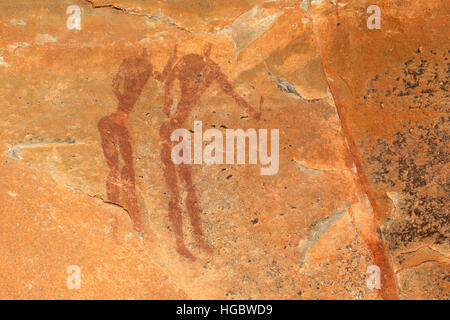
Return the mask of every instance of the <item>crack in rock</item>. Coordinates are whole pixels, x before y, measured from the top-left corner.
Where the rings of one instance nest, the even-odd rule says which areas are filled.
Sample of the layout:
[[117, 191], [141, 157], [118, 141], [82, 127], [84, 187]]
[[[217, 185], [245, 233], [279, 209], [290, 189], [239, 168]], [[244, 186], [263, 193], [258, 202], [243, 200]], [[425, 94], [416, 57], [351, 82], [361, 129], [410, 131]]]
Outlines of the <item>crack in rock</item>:
[[151, 15], [144, 12], [140, 10], [133, 9], [121, 7], [114, 4], [108, 4], [96, 5], [94, 0], [84, 0], [87, 2], [95, 9], [98, 8], [110, 8], [114, 10], [118, 10], [123, 12], [127, 14], [139, 16], [143, 17], [172, 25], [177, 28], [188, 33], [195, 34], [195, 32], [181, 26], [172, 18], [168, 16], [162, 15], [160, 10], [158, 10], [158, 13]]

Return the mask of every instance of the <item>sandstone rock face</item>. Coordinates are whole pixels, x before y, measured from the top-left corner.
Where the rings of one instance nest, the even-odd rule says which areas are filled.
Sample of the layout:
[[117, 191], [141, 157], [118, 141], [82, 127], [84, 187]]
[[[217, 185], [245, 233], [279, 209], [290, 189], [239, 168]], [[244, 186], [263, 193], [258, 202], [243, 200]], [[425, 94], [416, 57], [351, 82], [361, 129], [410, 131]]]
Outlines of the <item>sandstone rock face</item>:
[[[0, 1], [0, 95], [2, 99], [0, 143], [0, 299], [449, 299], [448, 120], [449, 93], [448, 4], [438, 0], [424, 2], [384, 1], [348, 1], [179, 0], [173, 1], [106, 0], [34, 1]], [[263, 175], [260, 144], [256, 164], [207, 163], [192, 155], [193, 164], [173, 164], [171, 134], [180, 127], [196, 133], [214, 129], [224, 137], [229, 129], [257, 130], [268, 129], [269, 149], [274, 146], [280, 162], [272, 174]], [[193, 143], [206, 149], [209, 144], [192, 135]], [[272, 133], [278, 128], [278, 147]]]

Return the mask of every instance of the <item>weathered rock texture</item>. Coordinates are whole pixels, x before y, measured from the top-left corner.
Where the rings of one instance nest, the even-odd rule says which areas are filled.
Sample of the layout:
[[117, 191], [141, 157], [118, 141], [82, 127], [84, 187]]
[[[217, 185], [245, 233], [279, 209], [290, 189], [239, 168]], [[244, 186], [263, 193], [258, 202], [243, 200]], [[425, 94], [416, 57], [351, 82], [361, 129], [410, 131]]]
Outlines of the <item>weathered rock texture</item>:
[[[0, 1], [0, 95], [1, 99], [0, 162], [0, 298], [88, 299], [92, 298], [179, 299], [449, 299], [449, 276], [448, 149], [449, 65], [448, 35], [449, 7], [445, 1], [329, 1], [197, 0], [149, 1], [145, 0]], [[166, 153], [172, 146], [168, 135], [176, 128], [193, 129], [194, 121], [202, 121], [203, 129], [280, 129], [279, 170], [275, 175], [260, 175], [260, 165], [196, 165], [174, 168]], [[368, 7], [375, 3], [381, 10], [381, 29], [367, 29]], [[81, 30], [66, 28], [69, 5], [81, 7]], [[67, 286], [67, 266], [80, 266], [81, 287], [71, 291]], [[374, 264], [381, 269], [381, 288], [369, 289], [367, 269]]]

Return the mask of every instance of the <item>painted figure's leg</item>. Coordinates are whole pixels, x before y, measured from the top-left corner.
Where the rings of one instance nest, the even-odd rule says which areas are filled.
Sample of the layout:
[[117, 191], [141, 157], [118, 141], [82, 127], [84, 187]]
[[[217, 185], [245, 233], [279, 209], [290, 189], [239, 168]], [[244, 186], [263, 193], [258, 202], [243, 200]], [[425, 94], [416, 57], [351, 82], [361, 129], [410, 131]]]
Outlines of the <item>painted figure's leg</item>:
[[194, 233], [194, 237], [197, 245], [202, 248], [207, 252], [212, 253], [213, 249], [208, 245], [204, 239], [203, 234], [202, 227], [202, 223], [200, 215], [200, 210], [198, 204], [198, 200], [195, 189], [193, 186], [192, 177], [192, 169], [191, 165], [185, 164], [181, 164], [178, 166], [179, 174], [183, 181], [187, 192], [186, 202], [186, 206], [187, 210]]
[[120, 144], [120, 150], [122, 157], [124, 161], [124, 166], [121, 171], [121, 177], [123, 196], [124, 196], [128, 211], [133, 221], [135, 229], [139, 232], [143, 232], [143, 219], [139, 209], [136, 192], [135, 175], [133, 159], [132, 147], [130, 141], [131, 139], [129, 135], [127, 130], [125, 129], [121, 135]]
[[[102, 147], [107, 164], [110, 171], [107, 177], [106, 182], [106, 188], [107, 200], [112, 202], [118, 204], [120, 200], [120, 188], [119, 186], [120, 182], [119, 159], [119, 152], [117, 148], [114, 144], [114, 141], [117, 141], [115, 135], [109, 128], [107, 124], [107, 119], [104, 118], [99, 121], [98, 127], [100, 134]], [[113, 235], [118, 243], [118, 221], [115, 215], [112, 218], [112, 229]]]
[[171, 156], [171, 148], [172, 144], [168, 141], [164, 141], [164, 136], [162, 133], [161, 158], [164, 168], [164, 175], [166, 182], [171, 194], [171, 198], [169, 204], [169, 217], [176, 240], [177, 249], [178, 253], [190, 259], [194, 260], [195, 258], [190, 251], [186, 248], [183, 235], [183, 230], [179, 191], [177, 178], [175, 165], [172, 161]]
[[120, 190], [119, 185], [120, 181], [119, 158], [119, 153], [117, 147], [113, 144], [116, 140], [116, 136], [114, 132], [112, 132], [107, 124], [107, 119], [104, 118], [99, 121], [98, 128], [100, 133], [101, 139], [102, 148], [104, 153], [105, 159], [110, 171], [107, 178], [106, 185], [106, 191], [108, 200], [115, 203], [119, 203], [120, 199]]

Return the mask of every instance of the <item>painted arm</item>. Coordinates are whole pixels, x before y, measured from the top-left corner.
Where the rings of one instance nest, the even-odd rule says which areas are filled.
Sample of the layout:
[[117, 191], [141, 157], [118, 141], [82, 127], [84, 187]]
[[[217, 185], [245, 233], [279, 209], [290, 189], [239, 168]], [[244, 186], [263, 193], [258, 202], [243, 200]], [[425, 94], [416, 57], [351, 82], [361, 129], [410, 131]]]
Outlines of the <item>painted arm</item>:
[[258, 120], [259, 119], [261, 115], [261, 106], [263, 102], [263, 97], [261, 97], [260, 102], [260, 110], [258, 111], [257, 111], [251, 106], [240, 96], [236, 93], [229, 82], [226, 77], [222, 72], [218, 71], [218, 75], [216, 79], [219, 85], [223, 91], [225, 93], [233, 98], [239, 107], [243, 108], [246, 112], [254, 118]]
[[153, 77], [159, 81], [161, 82], [165, 81], [167, 77], [169, 72], [172, 68], [175, 61], [177, 57], [177, 43], [174, 48], [174, 50], [165, 67], [162, 73], [157, 72], [159, 71], [154, 71], [153, 73]]
[[122, 99], [122, 93], [120, 92], [120, 88], [121, 84], [124, 79], [124, 72], [126, 72], [126, 60], [124, 60], [119, 68], [118, 72], [117, 73], [113, 79], [112, 84], [112, 89], [114, 94], [115, 94], [119, 101], [123, 100]]
[[178, 72], [178, 66], [176, 65], [170, 72], [167, 79], [165, 83], [165, 99], [163, 111], [168, 117], [170, 115], [170, 111], [173, 103], [172, 92], [174, 81], [176, 80]]

